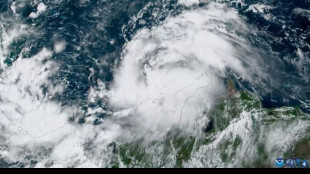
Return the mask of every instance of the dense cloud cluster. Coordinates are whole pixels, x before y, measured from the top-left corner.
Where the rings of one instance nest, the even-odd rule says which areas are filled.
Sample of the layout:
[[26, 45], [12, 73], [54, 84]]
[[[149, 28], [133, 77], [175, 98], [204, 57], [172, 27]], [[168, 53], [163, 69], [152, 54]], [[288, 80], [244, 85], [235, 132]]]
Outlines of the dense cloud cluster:
[[[251, 84], [254, 92], [256, 86], [274, 85], [266, 82], [272, 79], [262, 64], [266, 59], [262, 44], [256, 47], [253, 36], [258, 37], [262, 33], [247, 23], [237, 10], [226, 4], [201, 0], [168, 0], [164, 1], [133, 3], [128, 0], [128, 10], [133, 16], [127, 16], [120, 21], [122, 15], [108, 16], [113, 10], [98, 9], [88, 10], [89, 4], [98, 6], [112, 4], [105, 0], [97, 1], [97, 5], [92, 1], [82, 0], [78, 2], [57, 0], [49, 2], [30, 1], [9, 1], [0, 8], [0, 41], [0, 164], [4, 162], [7, 166], [28, 167], [108, 167], [112, 159], [115, 143], [139, 141], [143, 144], [163, 140], [172, 130], [179, 129], [184, 134], [191, 136], [198, 135], [211, 120], [209, 113], [217, 102], [228, 95], [227, 78], [233, 78], [240, 81], [239, 86]], [[250, 112], [242, 112], [240, 119], [234, 120], [228, 128], [216, 135], [213, 143], [197, 151], [187, 165], [189, 167], [196, 166], [215, 165], [217, 158], [212, 162], [204, 155], [216, 156], [218, 146], [223, 139], [242, 137], [248, 149], [243, 153], [256, 153], [250, 147], [255, 142], [251, 138], [253, 122]], [[262, 15], [264, 19], [269, 20], [273, 17], [265, 13], [274, 8], [269, 5], [256, 4], [248, 7], [244, 12]], [[276, 143], [271, 140], [277, 138], [275, 134], [268, 135], [261, 131], [271, 151], [281, 143], [294, 142], [292, 137], [280, 139]], [[295, 65], [304, 70], [307, 54], [301, 48], [295, 51], [301, 61]], [[309, 123], [297, 121], [294, 128], [288, 127], [294, 134], [299, 135], [300, 130]], [[159, 5], [165, 6], [163, 15], [154, 7], [152, 13], [148, 14], [148, 8]], [[145, 16], [156, 19], [155, 25], [149, 26], [147, 21], [143, 20]], [[133, 27], [146, 26], [127, 33], [126, 23]], [[294, 13], [308, 15], [309, 11], [296, 8]], [[79, 26], [81, 17], [87, 18], [88, 26]], [[170, 13], [168, 4], [173, 4], [173, 8], [178, 9], [178, 13]], [[87, 11], [76, 20], [74, 15], [80, 10]], [[230, 3], [242, 7], [246, 4], [241, 0]], [[57, 10], [65, 13], [67, 17], [50, 12]], [[51, 31], [55, 26], [61, 34]], [[75, 20], [73, 25], [65, 23], [71, 20]], [[39, 22], [42, 16], [47, 22]], [[133, 7], [139, 7], [137, 13]], [[118, 9], [119, 14], [125, 13]], [[112, 24], [118, 26], [113, 29]], [[54, 4], [56, 8], [49, 7]], [[7, 11], [5, 16], [2, 11]], [[99, 23], [93, 22], [100, 19]]]

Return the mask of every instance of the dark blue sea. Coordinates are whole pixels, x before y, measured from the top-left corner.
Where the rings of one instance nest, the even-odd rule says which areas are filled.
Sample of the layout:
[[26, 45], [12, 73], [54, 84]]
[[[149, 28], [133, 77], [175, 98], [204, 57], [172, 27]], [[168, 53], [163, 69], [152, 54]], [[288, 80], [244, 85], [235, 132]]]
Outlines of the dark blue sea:
[[[48, 101], [56, 103], [63, 108], [75, 107], [80, 111], [80, 115], [72, 115], [69, 120], [73, 124], [82, 125], [88, 123], [90, 115], [95, 116], [91, 121], [93, 125], [99, 126], [105, 123], [105, 119], [113, 118], [113, 113], [120, 110], [121, 104], [111, 106], [109, 96], [98, 97], [90, 101], [90, 90], [97, 89], [101, 86], [105, 91], [113, 90], [116, 77], [121, 75], [116, 71], [121, 66], [126, 53], [127, 46], [141, 30], [152, 30], [156, 27], [162, 25], [167, 20], [178, 17], [187, 11], [204, 9], [208, 10], [208, 5], [214, 1], [203, 0], [189, 5], [182, 4], [175, 0], [0, 0], [0, 38], [1, 44], [0, 61], [1, 59], [0, 74], [7, 71], [13, 76], [14, 68], [21, 67], [18, 59], [31, 59], [40, 53], [42, 49], [55, 50], [48, 60], [42, 60], [43, 64], [50, 61], [58, 65], [56, 71], [45, 79], [43, 84], [34, 80], [30, 83], [39, 84], [40, 93], [35, 93], [32, 87], [29, 87], [29, 94], [40, 101], [42, 96], [48, 97]], [[237, 89], [241, 91], [248, 91], [259, 96], [265, 108], [297, 107], [306, 113], [310, 113], [310, 0], [227, 0], [216, 3], [224, 4], [225, 8], [235, 10], [239, 17], [249, 29], [247, 34], [236, 32], [236, 36], [242, 37], [250, 48], [254, 48], [248, 58], [258, 62], [258, 66], [262, 71], [264, 77], [259, 73], [253, 73], [252, 80], [238, 77], [234, 72], [233, 68], [226, 68], [225, 75], [220, 77], [225, 83], [232, 79], [236, 82]], [[21, 162], [11, 161], [3, 159], [0, 163], [0, 167], [30, 167], [28, 162], [26, 166]], [[25, 67], [32, 67], [29, 71], [25, 71], [29, 76], [36, 75], [37, 65], [24, 63]], [[63, 86], [61, 92], [56, 92], [49, 96], [51, 88], [55, 89], [59, 85]], [[10, 100], [0, 95], [0, 104]], [[100, 112], [90, 113], [89, 109], [101, 108]], [[23, 113], [23, 109], [19, 110], [18, 107], [24, 103], [15, 106], [16, 113]], [[0, 136], [0, 141], [7, 142], [6, 135]], [[10, 112], [0, 108], [0, 114], [5, 114]], [[242, 64], [250, 70], [251, 66], [244, 61]], [[3, 143], [0, 149], [10, 148]], [[135, 93], [128, 89], [128, 93]], [[0, 159], [5, 154], [0, 154]], [[21, 34], [24, 30], [27, 34]], [[10, 158], [14, 159], [13, 153]], [[27, 25], [27, 29], [22, 28]], [[253, 54], [253, 50], [258, 51]]]

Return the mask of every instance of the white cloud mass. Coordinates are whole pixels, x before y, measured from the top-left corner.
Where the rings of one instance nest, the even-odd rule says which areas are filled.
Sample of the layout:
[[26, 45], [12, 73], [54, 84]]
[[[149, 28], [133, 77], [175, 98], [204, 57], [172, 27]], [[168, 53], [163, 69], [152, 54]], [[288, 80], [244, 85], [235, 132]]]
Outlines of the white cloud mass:
[[[10, 45], [20, 37], [38, 32], [26, 25], [13, 25], [10, 30], [5, 30], [0, 24], [0, 62], [0, 159], [10, 162], [24, 162], [26, 167], [110, 167], [112, 157], [111, 143], [118, 142], [131, 142], [142, 139], [146, 142], [161, 140], [166, 136], [169, 131], [177, 127], [189, 135], [196, 135], [209, 120], [207, 113], [213, 106], [217, 99], [228, 93], [224, 80], [228, 72], [252, 82], [253, 73], [260, 73], [254, 48], [248, 42], [244, 37], [251, 32], [236, 10], [231, 9], [218, 3], [210, 3], [205, 7], [185, 11], [177, 16], [169, 17], [159, 25], [142, 29], [124, 46], [120, 66], [116, 68], [114, 74], [115, 80], [108, 90], [106, 82], [98, 80], [96, 86], [91, 86], [88, 95], [88, 102], [93, 103], [99, 98], [107, 100], [109, 109], [114, 111], [106, 111], [101, 108], [89, 108], [83, 113], [80, 106], [62, 106], [59, 101], [52, 100], [54, 96], [64, 93], [66, 82], [55, 85], [49, 80], [59, 72], [60, 66], [52, 57], [63, 52], [69, 43], [62, 41], [54, 43], [53, 48], [44, 48], [32, 57], [23, 57], [24, 49], [11, 66], [5, 65], [4, 61], [10, 52]], [[206, 157], [205, 153], [217, 157], [213, 162], [220, 159], [217, 148], [221, 140], [239, 136], [243, 138], [245, 143], [249, 148], [243, 153], [238, 154], [240, 158], [256, 151], [250, 148], [253, 143], [251, 138], [253, 120], [248, 112], [243, 112], [240, 119], [235, 119], [229, 127], [215, 136], [215, 141], [201, 149], [185, 164], [189, 167], [195, 166], [202, 167], [214, 165]], [[110, 117], [104, 119], [103, 123], [97, 126], [93, 125], [94, 117], [90, 116], [105, 111]], [[83, 125], [69, 120], [72, 116], [79, 116], [83, 114], [90, 115]], [[37, 12], [33, 12], [30, 16], [36, 18], [48, 8], [42, 3], [37, 5]], [[272, 142], [274, 134], [266, 134], [269, 145], [278, 147], [279, 143]], [[189, 6], [199, 2], [198, 0], [185, 1], [179, 0], [180, 4]], [[298, 132], [305, 123], [301, 122], [293, 131]], [[282, 138], [281, 144], [294, 140], [287, 138]], [[37, 160], [35, 165], [31, 166], [29, 159]], [[120, 167], [126, 166], [120, 163]], [[93, 75], [95, 70], [91, 69]]]
[[[226, 76], [227, 70], [230, 69], [241, 77], [250, 80], [252, 71], [256, 65], [251, 59], [247, 53], [251, 52], [251, 49], [245, 40], [237, 36], [236, 31], [238, 30], [247, 33], [248, 29], [240, 18], [235, 10], [227, 9], [224, 5], [212, 4], [205, 9], [194, 10], [185, 12], [177, 17], [172, 17], [165, 21], [162, 25], [154, 27], [150, 29], [143, 29], [125, 46], [123, 59], [120, 68], [115, 73], [115, 81], [111, 93], [110, 104], [119, 110], [114, 116], [122, 119], [126, 119], [126, 124], [131, 122], [135, 129], [135, 134], [151, 139], [161, 138], [170, 130], [175, 126], [181, 126], [184, 131], [189, 133], [199, 131], [194, 128], [201, 128], [196, 124], [204, 124], [206, 117], [203, 113], [209, 110], [217, 97], [222, 95], [226, 92], [226, 88], [222, 79]], [[227, 27], [229, 24], [231, 28]]]

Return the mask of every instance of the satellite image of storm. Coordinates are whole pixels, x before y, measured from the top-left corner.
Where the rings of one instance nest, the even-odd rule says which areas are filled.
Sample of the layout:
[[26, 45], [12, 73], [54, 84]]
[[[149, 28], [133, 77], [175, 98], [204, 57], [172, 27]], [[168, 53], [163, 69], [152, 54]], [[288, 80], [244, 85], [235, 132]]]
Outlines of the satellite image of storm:
[[0, 168], [309, 168], [310, 156], [310, 0], [0, 0]]

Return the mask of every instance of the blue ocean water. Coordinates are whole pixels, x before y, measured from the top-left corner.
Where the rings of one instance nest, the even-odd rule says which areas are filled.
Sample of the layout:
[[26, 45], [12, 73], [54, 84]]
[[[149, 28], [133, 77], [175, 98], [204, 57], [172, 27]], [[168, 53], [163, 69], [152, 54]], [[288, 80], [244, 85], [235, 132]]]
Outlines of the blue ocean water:
[[[158, 25], [168, 17], [176, 16], [183, 11], [195, 8], [201, 8], [207, 5], [208, 1], [201, 2], [197, 5], [190, 7], [180, 5], [177, 0], [57, 0], [53, 1], [47, 0], [41, 0], [47, 7], [47, 11], [36, 18], [29, 18], [29, 16], [37, 7], [33, 0], [0, 0], [0, 12], [1, 16], [0, 23], [5, 28], [9, 28], [17, 23], [23, 23], [35, 28], [38, 33], [30, 36], [23, 36], [10, 45], [10, 52], [4, 61], [7, 66], [12, 66], [21, 52], [26, 57], [31, 57], [45, 48], [53, 50], [55, 40], [64, 40], [67, 44], [66, 49], [61, 53], [53, 55], [52, 59], [60, 65], [58, 73], [48, 79], [52, 85], [56, 85], [64, 82], [66, 85], [63, 93], [55, 96], [51, 99], [60, 103], [64, 106], [78, 105], [86, 112], [87, 108], [91, 107], [95, 108], [99, 106], [112, 113], [114, 109], [108, 107], [103, 99], [88, 103], [88, 93], [90, 88], [98, 85], [98, 80], [104, 81], [108, 90], [114, 78], [114, 69], [122, 62], [120, 58], [125, 44], [142, 28], [151, 28]], [[243, 1], [225, 1], [228, 6], [237, 10], [239, 14], [250, 26], [259, 31], [258, 34], [249, 35], [247, 39], [261, 51], [267, 74], [273, 77], [274, 81], [265, 80], [263, 84], [251, 84], [228, 74], [228, 78], [233, 78], [238, 82], [237, 87], [241, 90], [248, 90], [256, 93], [261, 97], [264, 107], [271, 108], [285, 106], [298, 106], [304, 111], [310, 113], [310, 11], [310, 0], [245, 0]], [[274, 7], [268, 10], [269, 18], [248, 9], [255, 4], [262, 4]], [[108, 114], [97, 114], [98, 119], [94, 120], [95, 125], [100, 124]], [[71, 120], [84, 124], [86, 114], [76, 120]], [[11, 7], [15, 2], [17, 16], [13, 14]], [[0, 166], [15, 166], [18, 164], [5, 164], [0, 160]], [[133, 17], [138, 15], [140, 20], [133, 20]], [[26, 47], [31, 48], [26, 52], [21, 51]], [[42, 86], [42, 91], [47, 90], [48, 86]], [[159, 14], [155, 17], [151, 14], [155, 12]]]
[[[27, 38], [11, 46], [13, 55], [6, 60], [8, 64], [14, 63], [14, 57], [24, 46], [31, 45], [28, 57], [37, 54], [43, 47], [52, 48], [54, 37], [65, 40], [68, 44], [65, 51], [53, 58], [62, 65], [61, 69], [57, 76], [50, 79], [55, 84], [66, 79], [67, 83], [64, 94], [57, 98], [65, 105], [72, 103], [78, 103], [82, 106], [87, 96], [87, 92], [90, 86], [96, 85], [96, 80], [100, 79], [106, 82], [110, 82], [114, 79], [112, 70], [114, 66], [118, 61], [123, 46], [140, 28], [153, 26], [164, 20], [167, 16], [176, 15], [186, 8], [178, 5], [177, 0], [163, 1], [155, 0], [149, 1], [143, 0], [129, 1], [131, 0], [113, 1], [104, 0], [82, 1], [47, 1], [43, 1], [48, 7], [47, 12], [35, 19], [29, 19], [28, 16], [36, 7], [29, 1], [15, 1], [11, 0], [7, 1], [2, 0], [1, 3], [1, 14], [7, 18], [12, 18], [12, 11], [10, 8], [12, 2], [27, 4], [16, 12], [21, 15], [17, 19], [34, 26], [40, 31], [40, 37]], [[268, 0], [260, 1], [250, 0], [242, 4], [238, 2], [226, 3], [230, 6], [236, 8], [249, 24], [261, 31], [261, 35], [256, 38], [249, 38], [262, 49], [266, 50], [266, 55], [265, 59], [269, 60], [271, 71], [278, 83], [283, 83], [276, 89], [270, 89], [272, 93], [268, 93], [262, 89], [255, 89], [261, 92], [265, 107], [273, 107], [287, 105], [297, 105], [302, 107], [306, 111], [310, 111], [307, 105], [310, 97], [309, 78], [309, 61], [307, 61], [300, 67], [293, 66], [291, 61], [298, 61], [298, 56], [296, 54], [297, 49], [303, 50], [306, 58], [309, 59], [309, 48], [306, 44], [310, 42], [309, 25], [309, 14], [305, 12], [303, 13], [296, 13], [296, 9], [308, 9], [310, 2], [306, 0], [287, 1], [283, 0], [278, 1]], [[267, 20], [258, 13], [251, 11], [247, 11], [250, 5], [259, 3], [275, 7], [268, 12], [273, 15], [273, 20]], [[150, 2], [154, 3], [152, 6], [148, 7], [142, 17], [147, 21], [146, 23], [130, 26], [129, 22], [134, 15], [136, 15]], [[162, 15], [157, 19], [152, 18], [152, 11], [159, 10]], [[90, 67], [96, 71], [91, 80], [87, 79], [90, 75]], [[5, 25], [12, 25], [13, 21], [6, 21]], [[277, 70], [273, 70], [274, 66], [282, 66]], [[200, 3], [199, 6], [203, 6], [207, 3]], [[82, 42], [84, 47], [78, 48]], [[307, 103], [302, 105], [301, 101]], [[102, 65], [103, 60], [106, 64]]]

